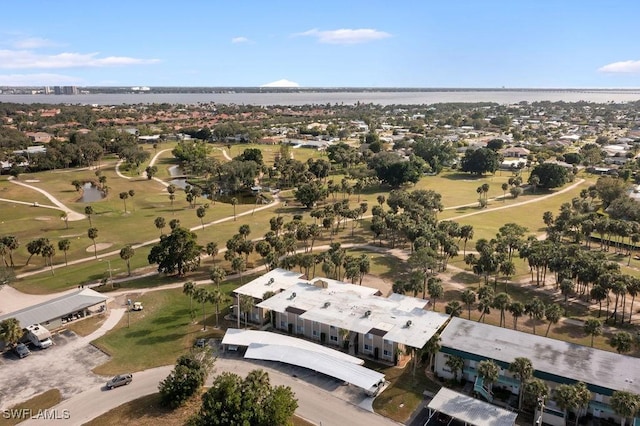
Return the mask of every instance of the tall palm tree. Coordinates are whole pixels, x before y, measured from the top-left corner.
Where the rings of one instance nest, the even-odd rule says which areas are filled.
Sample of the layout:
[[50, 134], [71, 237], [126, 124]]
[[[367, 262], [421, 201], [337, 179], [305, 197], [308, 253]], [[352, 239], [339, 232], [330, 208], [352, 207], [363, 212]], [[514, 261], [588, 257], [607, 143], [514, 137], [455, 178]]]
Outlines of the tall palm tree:
[[92, 227], [92, 220], [91, 218], [94, 213], [95, 215], [95, 212], [92, 206], [91, 205], [87, 205], [84, 210], [85, 214], [87, 217], [90, 223], [90, 227]]
[[546, 307], [545, 311], [545, 315], [548, 322], [548, 326], [544, 337], [548, 336], [550, 329], [551, 325], [558, 323], [562, 317], [563, 309], [559, 305], [554, 303]]
[[67, 258], [67, 253], [70, 248], [70, 240], [65, 238], [58, 241], [58, 249], [64, 252], [65, 260], [65, 265], [68, 265]]
[[535, 330], [536, 322], [544, 318], [545, 312], [545, 306], [543, 302], [536, 296], [530, 302], [525, 305], [524, 313], [528, 315], [532, 321], [533, 334], [536, 334]]
[[522, 403], [524, 392], [524, 387], [526, 382], [530, 380], [533, 376], [534, 371], [531, 360], [525, 357], [517, 357], [509, 366], [509, 371], [520, 381], [519, 392], [518, 409], [521, 410], [522, 408]]
[[97, 260], [97, 252], [96, 241], [95, 241], [98, 236], [98, 229], [93, 227], [88, 229], [88, 233], [87, 234], [89, 238], [93, 241], [94, 251], [94, 256]]
[[128, 276], [131, 276], [131, 272], [130, 259], [135, 255], [135, 251], [131, 245], [127, 245], [121, 249], [119, 254], [121, 258], [121, 259], [125, 260], [127, 267]]
[[470, 289], [465, 289], [461, 295], [461, 299], [464, 304], [466, 305], [468, 312], [468, 318], [470, 321], [471, 312], [471, 308], [473, 304], [476, 300], [476, 294]]
[[593, 347], [594, 341], [594, 337], [597, 336], [602, 335], [603, 332], [602, 323], [601, 321], [595, 318], [588, 318], [584, 323], [584, 330], [587, 335], [591, 336], [590, 346]]
[[232, 197], [230, 201], [233, 207], [234, 222], [237, 218], [236, 213], [236, 205], [238, 204], [238, 200], [236, 197]]
[[517, 326], [518, 318], [524, 315], [525, 307], [523, 303], [519, 301], [514, 301], [509, 305], [508, 309], [511, 314], [513, 318], [514, 324], [514, 330], [518, 329], [517, 328]]
[[194, 290], [194, 299], [201, 303], [202, 303], [203, 321], [203, 330], [206, 330], [206, 324], [205, 303], [211, 302], [212, 298], [211, 293], [207, 290], [201, 287], [199, 287]]
[[622, 417], [622, 426], [626, 424], [627, 418], [632, 417], [637, 413], [640, 408], [640, 396], [626, 391], [614, 391], [611, 398], [610, 403], [611, 406], [618, 415]]
[[[253, 297], [246, 295], [239, 295], [240, 299], [240, 309], [242, 313], [244, 313], [245, 328], [248, 328], [249, 315], [253, 309], [254, 303]], [[240, 316], [240, 311], [239, 314]]]
[[500, 321], [499, 326], [502, 327], [506, 325], [505, 312], [509, 307], [511, 303], [511, 297], [506, 293], [501, 293], [495, 296], [493, 300], [492, 307], [496, 309], [500, 310]]
[[209, 277], [214, 284], [216, 285], [218, 291], [219, 289], [220, 291], [220, 285], [222, 281], [226, 278], [226, 272], [222, 267], [216, 266], [214, 266], [210, 268], [209, 273]]
[[461, 315], [463, 307], [462, 306], [457, 300], [453, 300], [448, 303], [445, 308], [445, 313], [449, 314], [451, 318], [452, 317], [458, 317]]
[[163, 229], [166, 225], [166, 221], [164, 217], [156, 217], [154, 221], [154, 223], [156, 227], [160, 232], [161, 237], [163, 234]]
[[226, 298], [223, 294], [219, 289], [214, 289], [210, 294], [210, 299], [209, 301], [215, 305], [216, 313], [216, 324], [215, 329], [219, 328], [219, 314], [220, 312], [219, 305], [224, 302]]
[[497, 382], [499, 375], [499, 367], [494, 361], [490, 360], [483, 360], [478, 363], [477, 368], [477, 373], [483, 380], [489, 390], [491, 390], [493, 383]]
[[190, 300], [190, 307], [189, 311], [191, 316], [193, 316], [193, 310], [192, 303], [196, 287], [194, 282], [188, 281], [190, 282], [185, 282], [183, 285], [183, 293], [189, 296]]

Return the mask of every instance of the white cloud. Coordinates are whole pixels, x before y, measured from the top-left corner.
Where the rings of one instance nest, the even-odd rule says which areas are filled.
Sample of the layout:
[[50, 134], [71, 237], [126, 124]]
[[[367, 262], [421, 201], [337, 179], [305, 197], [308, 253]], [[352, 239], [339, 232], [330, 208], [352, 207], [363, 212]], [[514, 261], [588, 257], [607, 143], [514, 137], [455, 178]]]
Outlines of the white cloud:
[[4, 75], [0, 74], [0, 86], [33, 86], [56, 85], [81, 85], [85, 84], [83, 80], [77, 77], [50, 73], [40, 73], [36, 74], [12, 74]]
[[297, 83], [286, 79], [283, 79], [265, 84], [259, 87], [299, 87], [301, 86]]
[[235, 44], [240, 43], [247, 43], [251, 41], [248, 38], [241, 36], [238, 37], [233, 37], [231, 40], [231, 42]]
[[0, 50], [0, 68], [9, 69], [44, 68], [48, 69], [82, 67], [103, 67], [128, 65], [151, 64], [159, 62], [157, 59], [145, 59], [114, 56], [98, 58], [99, 53], [82, 54], [78, 53], [62, 53], [51, 55], [45, 55], [32, 52], [28, 50]]
[[57, 44], [53, 41], [42, 38], [36, 37], [30, 37], [15, 41], [12, 43], [15, 48], [20, 49], [34, 49], [38, 48], [56, 46]]
[[316, 37], [320, 43], [331, 44], [359, 44], [391, 37], [391, 34], [373, 29], [342, 29], [327, 31], [321, 31], [317, 29], [313, 29], [300, 33], [294, 35], [299, 36], [307, 36]]
[[598, 71], [608, 73], [640, 73], [640, 60], [629, 60], [627, 61], [623, 61], [611, 63], [604, 66], [598, 69]]

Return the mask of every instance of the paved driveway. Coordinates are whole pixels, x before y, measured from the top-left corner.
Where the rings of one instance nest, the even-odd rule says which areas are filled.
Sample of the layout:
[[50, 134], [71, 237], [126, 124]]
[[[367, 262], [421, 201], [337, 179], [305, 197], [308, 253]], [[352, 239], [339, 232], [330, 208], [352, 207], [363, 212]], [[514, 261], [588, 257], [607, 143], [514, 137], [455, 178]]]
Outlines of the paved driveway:
[[31, 347], [31, 355], [21, 360], [11, 352], [7, 352], [0, 359], [0, 409], [5, 409], [50, 389], [59, 389], [63, 398], [68, 398], [86, 390], [104, 383], [107, 378], [91, 373], [92, 369], [108, 361], [108, 356], [89, 343], [103, 334], [117, 323], [124, 313], [124, 309], [111, 309], [111, 314], [99, 330], [86, 337], [79, 337], [69, 330], [53, 336], [54, 345], [47, 349], [41, 350]]

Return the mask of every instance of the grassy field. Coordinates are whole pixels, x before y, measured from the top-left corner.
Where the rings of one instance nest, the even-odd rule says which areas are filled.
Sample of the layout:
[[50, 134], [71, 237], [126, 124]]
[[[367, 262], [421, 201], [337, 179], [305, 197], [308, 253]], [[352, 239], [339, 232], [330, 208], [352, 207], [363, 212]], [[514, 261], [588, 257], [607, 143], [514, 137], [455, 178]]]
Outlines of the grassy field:
[[[224, 315], [229, 313], [230, 298], [220, 306], [220, 329], [213, 329], [216, 320], [214, 306], [210, 304], [205, 305], [207, 331], [202, 330], [203, 318], [202, 305], [193, 300], [192, 306], [194, 318], [190, 315], [190, 299], [179, 289], [150, 292], [136, 298], [132, 292], [131, 298], [144, 303], [144, 310], [126, 314], [117, 326], [106, 335], [92, 342], [98, 347], [110, 355], [110, 360], [94, 370], [97, 374], [112, 375], [124, 371], [138, 371], [159, 366], [171, 364], [191, 346], [198, 337], [222, 337], [228, 325], [224, 320]], [[229, 294], [233, 288], [238, 287], [239, 281], [229, 281], [220, 286], [224, 294]], [[210, 284], [203, 288], [213, 288]], [[246, 277], [245, 282], [252, 277]]]
[[[62, 397], [60, 391], [57, 389], [52, 389], [35, 396], [28, 400], [7, 409], [9, 414], [13, 409], [14, 414], [22, 411], [20, 410], [31, 410], [26, 412], [30, 416], [37, 416], [39, 411], [53, 407], [62, 401]], [[18, 424], [26, 420], [26, 418], [17, 416], [14, 418], [7, 419], [4, 414], [0, 418], [0, 426], [10, 426]], [[62, 417], [62, 412], [58, 414]]]

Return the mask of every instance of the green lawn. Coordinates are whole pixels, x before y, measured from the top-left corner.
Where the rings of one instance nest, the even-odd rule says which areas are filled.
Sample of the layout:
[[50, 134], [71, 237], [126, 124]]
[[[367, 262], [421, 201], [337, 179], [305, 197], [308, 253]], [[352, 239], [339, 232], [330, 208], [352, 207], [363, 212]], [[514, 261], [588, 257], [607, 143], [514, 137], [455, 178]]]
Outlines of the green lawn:
[[[202, 331], [203, 314], [201, 305], [193, 300], [194, 320], [190, 316], [190, 298], [182, 293], [182, 288], [150, 292], [134, 299], [143, 302], [144, 310], [126, 314], [117, 326], [107, 334], [92, 343], [110, 355], [110, 360], [94, 370], [97, 374], [108, 375], [115, 374], [125, 371], [138, 371], [164, 365], [173, 364], [178, 357], [191, 347], [196, 339], [202, 337], [221, 337], [227, 324], [223, 321], [224, 314], [229, 312], [229, 307], [232, 302], [230, 297], [221, 307], [220, 322], [222, 329], [214, 330], [215, 320], [215, 310], [212, 304], [205, 304], [207, 331]], [[221, 291], [228, 295], [238, 284], [238, 280], [221, 284]], [[204, 288], [213, 289], [213, 285], [204, 285]], [[244, 282], [252, 278], [247, 276]]]

